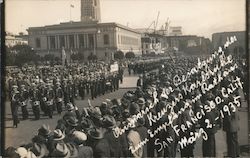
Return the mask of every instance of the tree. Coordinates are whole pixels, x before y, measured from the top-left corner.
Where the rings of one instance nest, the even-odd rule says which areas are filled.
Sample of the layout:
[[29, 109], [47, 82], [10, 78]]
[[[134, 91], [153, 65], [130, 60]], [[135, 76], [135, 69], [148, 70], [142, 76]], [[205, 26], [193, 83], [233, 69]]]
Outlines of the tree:
[[55, 58], [56, 57], [52, 54], [47, 54], [43, 57], [44, 59], [44, 61], [53, 61]]
[[119, 59], [117, 60], [121, 59], [120, 60], [123, 59], [124, 59], [124, 53], [123, 52], [119, 50], [120, 51], [116, 51], [114, 54], [114, 59]]
[[135, 56], [134, 52], [127, 52], [125, 55], [126, 58], [128, 59], [135, 58]]
[[[12, 59], [15, 61], [13, 65], [21, 66], [27, 63], [32, 63], [32, 62], [36, 64], [40, 59], [40, 58], [33, 49], [29, 46], [25, 44], [20, 44], [22, 45], [16, 45], [10, 48], [10, 53], [14, 52], [14, 58], [16, 59]], [[13, 57], [12, 55], [11, 57]]]
[[73, 54], [72, 53], [71, 58], [73, 61], [77, 61], [82, 62], [84, 59], [84, 54], [82, 53], [75, 53], [77, 54]]

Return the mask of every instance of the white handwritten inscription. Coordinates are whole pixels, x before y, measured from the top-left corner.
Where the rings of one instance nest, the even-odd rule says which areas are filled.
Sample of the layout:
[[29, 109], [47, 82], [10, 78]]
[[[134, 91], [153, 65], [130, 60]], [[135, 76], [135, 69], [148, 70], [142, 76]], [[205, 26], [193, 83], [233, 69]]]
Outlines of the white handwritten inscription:
[[[148, 129], [148, 133], [150, 138], [154, 138], [159, 132], [163, 130], [167, 131], [169, 127], [173, 129], [176, 135], [179, 136], [180, 131], [185, 132], [189, 129], [205, 116], [206, 113], [209, 112], [217, 107], [217, 105], [221, 104], [225, 101], [222, 99], [227, 98], [236, 90], [243, 87], [239, 77], [237, 75], [235, 80], [232, 80], [228, 87], [222, 87], [220, 91], [224, 98], [219, 97], [221, 96], [216, 96], [213, 101], [209, 101], [207, 105], [200, 105], [201, 110], [194, 115], [190, 114], [191, 118], [191, 122], [187, 121], [183, 124], [179, 126], [173, 123], [185, 110], [189, 108], [208, 92], [212, 90], [228, 76], [238, 68], [237, 64], [233, 64], [232, 55], [226, 56], [225, 55], [223, 50], [220, 46], [217, 52], [216, 50], [207, 60], [201, 61], [198, 57], [198, 64], [194, 67], [185, 75], [180, 76], [176, 74], [173, 78], [173, 82], [174, 86], [182, 90], [184, 93], [186, 95], [197, 89], [200, 89], [202, 93], [196, 96], [190, 100], [183, 100], [182, 93], [178, 93], [174, 100], [170, 103], [169, 103], [156, 114], [154, 114], [149, 110], [155, 107], [156, 103], [152, 104], [144, 110], [140, 111], [138, 114], [133, 116], [127, 125], [123, 129], [118, 128], [114, 129], [114, 133], [115, 137], [119, 137], [121, 135], [133, 125], [140, 118], [146, 115], [148, 119], [150, 127], [158, 122], [164, 115], [168, 114], [168, 121], [161, 124], [154, 130]], [[190, 132], [190, 138], [185, 137], [181, 138], [178, 143], [182, 149], [187, 145], [191, 144], [202, 135], [202, 138], [206, 140], [208, 138], [207, 134], [203, 128], [200, 128], [198, 132]], [[220, 116], [223, 118], [225, 114], [229, 115], [237, 110], [235, 109], [240, 106], [239, 100], [240, 96], [234, 96], [232, 101], [228, 102], [224, 105], [220, 111]], [[160, 142], [159, 139], [155, 139], [155, 145], [159, 146], [159, 151], [168, 146], [168, 143], [171, 143], [172, 137], [168, 137], [165, 141]], [[139, 149], [149, 141], [147, 137], [146, 139], [141, 141], [138, 145], [132, 149], [130, 149], [132, 153]], [[225, 49], [237, 40], [235, 36], [228, 38], [223, 48]], [[171, 86], [167, 88], [164, 88], [163, 93], [166, 98], [172, 93], [175, 92]], [[183, 101], [185, 105], [176, 113], [175, 113], [173, 109], [180, 101]], [[188, 79], [197, 74], [200, 76], [200, 80], [196, 80], [192, 82]], [[206, 128], [211, 128], [213, 127], [209, 120], [205, 118]]]

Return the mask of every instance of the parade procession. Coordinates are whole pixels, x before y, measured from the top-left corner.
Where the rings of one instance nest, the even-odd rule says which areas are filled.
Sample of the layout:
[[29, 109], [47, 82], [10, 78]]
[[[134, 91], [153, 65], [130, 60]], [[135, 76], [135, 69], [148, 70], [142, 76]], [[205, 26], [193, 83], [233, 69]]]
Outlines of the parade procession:
[[[123, 0], [117, 1], [83, 0], [67, 1], [39, 0], [35, 1], [9, 1], [5, 3], [6, 15], [16, 20], [18, 24], [8, 21], [5, 41], [6, 49], [2, 94], [3, 99], [3, 136], [1, 156], [8, 158], [120, 158], [129, 157], [141, 158], [168, 157], [250, 157], [249, 134], [249, 71], [247, 53], [245, 19], [239, 17], [245, 17], [244, 0], [221, 0], [217, 2], [206, 0], [202, 2], [197, 0], [191, 1], [158, 1], [148, 0], [129, 2]], [[10, 12], [11, 8], [16, 8], [16, 12]], [[15, 30], [19, 31], [18, 36]]]

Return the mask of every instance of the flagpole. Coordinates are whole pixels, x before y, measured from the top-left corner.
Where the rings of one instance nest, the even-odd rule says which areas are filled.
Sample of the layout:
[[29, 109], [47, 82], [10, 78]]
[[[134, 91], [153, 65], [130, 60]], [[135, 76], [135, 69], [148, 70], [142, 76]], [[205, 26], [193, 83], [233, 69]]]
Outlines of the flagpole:
[[70, 23], [71, 21], [71, 4], [70, 6]]

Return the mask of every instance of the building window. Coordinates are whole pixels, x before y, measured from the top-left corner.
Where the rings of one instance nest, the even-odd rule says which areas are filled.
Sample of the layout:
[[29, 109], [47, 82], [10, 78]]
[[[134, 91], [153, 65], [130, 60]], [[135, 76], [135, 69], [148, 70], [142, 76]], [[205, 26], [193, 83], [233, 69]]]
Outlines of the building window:
[[41, 48], [41, 42], [40, 38], [36, 38], [36, 48]]
[[90, 48], [94, 48], [94, 35], [92, 34], [88, 34], [88, 47]]
[[97, 2], [98, 1], [94, 0], [94, 6], [97, 6]]
[[56, 47], [56, 43], [55, 36], [50, 36], [50, 47], [51, 49], [55, 49]]
[[74, 40], [74, 35], [69, 35], [69, 48], [74, 48], [75, 41]]
[[66, 46], [65, 42], [66, 44], [64, 35], [60, 35], [59, 38], [59, 40], [60, 48], [64, 47], [65, 49], [65, 44]]
[[83, 34], [79, 34], [78, 36], [79, 42], [79, 48], [84, 48], [84, 35]]
[[109, 45], [109, 35], [106, 34], [102, 37], [104, 37], [104, 45]]

